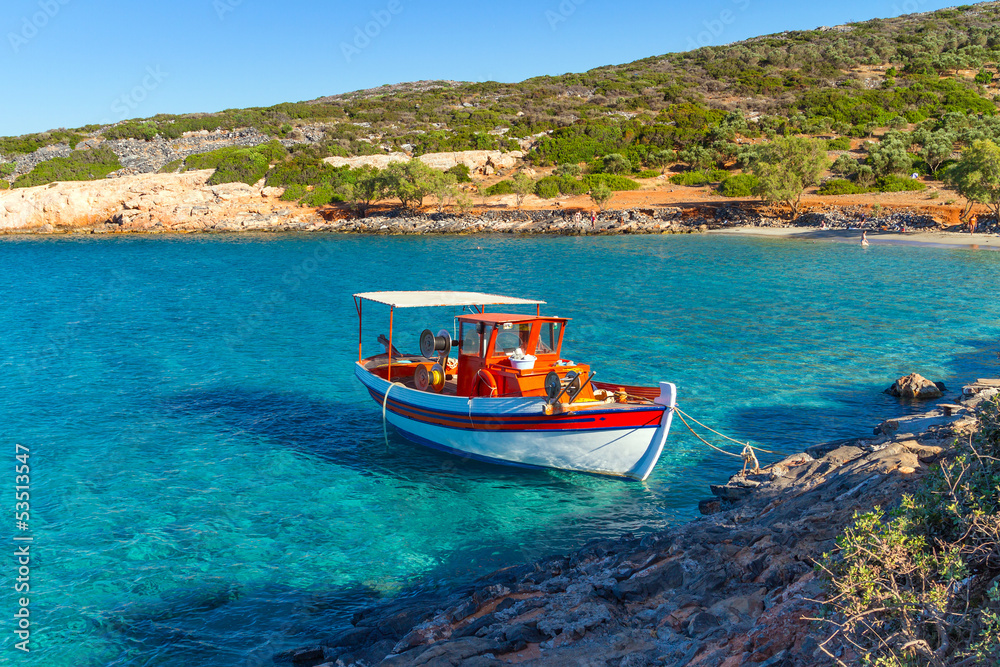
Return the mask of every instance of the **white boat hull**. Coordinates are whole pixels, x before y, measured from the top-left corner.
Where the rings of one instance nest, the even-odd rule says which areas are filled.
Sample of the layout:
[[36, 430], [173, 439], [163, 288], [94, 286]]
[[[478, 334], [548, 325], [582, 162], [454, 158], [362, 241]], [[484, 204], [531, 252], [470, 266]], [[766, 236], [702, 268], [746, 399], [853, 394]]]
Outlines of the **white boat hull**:
[[660, 395], [653, 405], [600, 405], [568, 414], [547, 416], [543, 412], [545, 401], [541, 398], [467, 398], [423, 392], [387, 381], [371, 373], [359, 363], [355, 370], [357, 376], [383, 408], [385, 419], [411, 441], [460, 456], [490, 462], [536, 468], [547, 468], [646, 480], [663, 450], [671, 424], [677, 389], [670, 383], [660, 383]]

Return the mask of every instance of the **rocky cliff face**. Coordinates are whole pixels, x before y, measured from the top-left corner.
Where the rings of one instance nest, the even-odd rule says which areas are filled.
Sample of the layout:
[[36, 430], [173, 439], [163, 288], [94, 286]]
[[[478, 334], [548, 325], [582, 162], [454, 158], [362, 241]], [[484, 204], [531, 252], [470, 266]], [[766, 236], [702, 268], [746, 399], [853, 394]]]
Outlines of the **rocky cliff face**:
[[219, 231], [299, 229], [322, 223], [322, 219], [311, 209], [301, 209], [279, 199], [280, 189], [234, 183], [211, 186], [205, 184], [213, 171], [206, 170], [174, 174], [143, 174], [99, 181], [67, 182], [0, 192], [0, 231], [69, 231], [86, 227], [94, 232], [122, 231], [193, 231], [213, 229]]
[[[470, 172], [488, 175], [513, 168], [524, 155], [521, 151], [508, 152], [479, 150], [480, 151], [468, 151], [433, 153], [424, 154], [416, 158], [430, 167], [442, 171], [452, 168], [459, 164], [463, 164], [469, 168]], [[396, 153], [369, 155], [349, 158], [337, 157], [328, 157], [323, 160], [336, 167], [348, 166], [354, 168], [370, 166], [382, 169], [394, 162], [408, 162], [411, 158], [405, 153], [397, 152]]]
[[[191, 132], [177, 139], [168, 140], [158, 136], [150, 141], [134, 139], [112, 140], [106, 141], [97, 136], [86, 139], [76, 146], [76, 150], [85, 150], [103, 146], [109, 147], [119, 158], [124, 167], [114, 176], [156, 172], [170, 162], [196, 154], [227, 147], [248, 147], [266, 143], [271, 138], [253, 128], [244, 129]], [[25, 174], [41, 163], [54, 158], [69, 156], [73, 151], [68, 144], [59, 144], [42, 148], [29, 154], [6, 156], [0, 155], [0, 162], [12, 161], [16, 164], [14, 176]], [[287, 145], [314, 140], [304, 136], [301, 140], [282, 141]]]

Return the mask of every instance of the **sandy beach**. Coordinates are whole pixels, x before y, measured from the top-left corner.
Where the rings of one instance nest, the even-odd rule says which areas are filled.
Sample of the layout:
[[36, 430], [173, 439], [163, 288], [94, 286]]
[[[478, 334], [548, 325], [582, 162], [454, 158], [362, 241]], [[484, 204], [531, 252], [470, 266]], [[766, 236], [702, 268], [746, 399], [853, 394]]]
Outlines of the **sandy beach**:
[[[869, 231], [868, 240], [871, 246], [884, 245], [924, 245], [937, 247], [1000, 250], [1000, 235], [992, 233], [978, 233], [972, 234], [935, 231], [907, 232], [908, 233]], [[722, 235], [738, 235], [777, 238], [791, 238], [802, 240], [829, 241], [860, 244], [862, 230], [829, 229], [825, 230], [803, 227], [761, 227], [741, 226], [729, 228], [709, 229], [704, 233]]]

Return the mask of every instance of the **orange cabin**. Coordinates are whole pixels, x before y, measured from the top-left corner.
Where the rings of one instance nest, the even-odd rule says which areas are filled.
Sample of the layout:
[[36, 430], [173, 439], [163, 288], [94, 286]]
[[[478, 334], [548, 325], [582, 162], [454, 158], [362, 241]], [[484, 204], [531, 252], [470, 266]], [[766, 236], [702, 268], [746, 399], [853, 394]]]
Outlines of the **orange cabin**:
[[[495, 313], [458, 315], [459, 330], [456, 344], [458, 361], [456, 394], [460, 396], [546, 396], [545, 378], [551, 372], [555, 372], [563, 384], [579, 375], [582, 381], [590, 376], [590, 366], [583, 364], [571, 364], [560, 359], [565, 324], [570, 320], [565, 318]], [[516, 369], [511, 358], [518, 350], [536, 358], [531, 369]], [[578, 393], [578, 399], [594, 399], [593, 388], [589, 383]]]

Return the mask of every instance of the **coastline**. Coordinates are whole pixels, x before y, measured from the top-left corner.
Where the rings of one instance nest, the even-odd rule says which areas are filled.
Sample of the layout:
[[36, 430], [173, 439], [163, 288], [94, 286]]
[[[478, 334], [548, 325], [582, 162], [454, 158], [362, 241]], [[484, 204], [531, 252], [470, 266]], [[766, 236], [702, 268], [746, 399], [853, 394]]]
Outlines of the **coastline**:
[[[868, 239], [871, 245], [916, 245], [933, 247], [1000, 250], [1000, 235], [992, 233], [978, 233], [935, 231], [902, 232], [890, 232], [870, 231]], [[708, 229], [705, 233], [720, 235], [736, 235], [777, 238], [792, 238], [801, 240], [838, 242], [860, 244], [861, 229], [849, 230], [836, 229], [821, 230], [810, 227], [787, 227], [783, 228], [742, 226], [733, 228]]]
[[597, 211], [586, 197], [580, 196], [543, 200], [532, 195], [519, 208], [511, 195], [491, 197], [465, 213], [437, 206], [432, 198], [417, 210], [400, 209], [393, 201], [375, 204], [367, 217], [360, 217], [346, 204], [318, 208], [301, 207], [281, 199], [284, 189], [236, 182], [209, 186], [212, 169], [174, 174], [145, 173], [98, 181], [57, 182], [46, 186], [0, 191], [0, 236], [146, 235], [260, 233], [331, 233], [391, 235], [454, 235], [487, 234], [588, 236], [635, 234], [736, 234], [815, 241], [855, 242], [862, 228], [868, 231], [871, 244], [915, 244], [950, 247], [1000, 248], [1000, 224], [984, 217], [978, 234], [962, 231], [956, 207], [883, 195], [863, 201], [848, 197], [809, 197], [806, 211], [792, 222], [782, 217], [780, 211], [757, 200], [732, 199], [706, 194], [702, 188], [659, 188], [617, 193], [607, 210]]
[[[1000, 394], [1000, 389], [991, 384], [972, 384], [957, 399], [959, 405], [933, 406], [925, 413], [881, 422], [870, 435], [813, 446], [754, 473], [732, 475], [728, 484], [712, 487], [713, 498], [698, 504], [704, 517], [639, 538], [632, 535], [590, 542], [574, 552], [507, 567], [447, 593], [429, 598], [391, 599], [354, 615], [352, 626], [323, 639], [318, 644], [276, 655], [274, 662], [302, 667], [380, 665], [395, 667], [414, 665], [599, 665], [703, 667], [800, 667], [831, 664], [821, 646], [831, 634], [830, 626], [818, 622], [825, 593], [815, 566], [857, 512], [896, 506], [903, 494], [911, 492], [936, 462], [948, 458], [956, 441], [977, 429], [977, 407]], [[850, 661], [850, 646], [829, 644], [825, 647]]]

